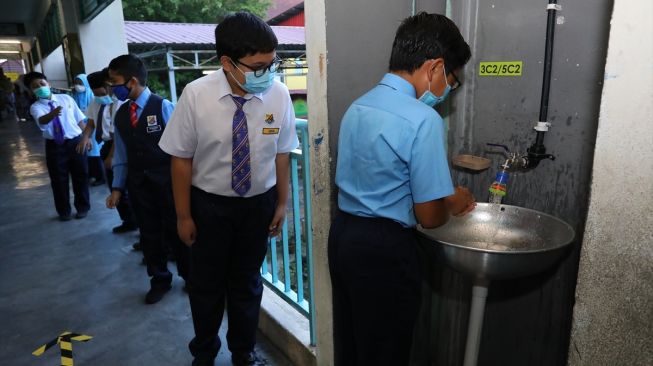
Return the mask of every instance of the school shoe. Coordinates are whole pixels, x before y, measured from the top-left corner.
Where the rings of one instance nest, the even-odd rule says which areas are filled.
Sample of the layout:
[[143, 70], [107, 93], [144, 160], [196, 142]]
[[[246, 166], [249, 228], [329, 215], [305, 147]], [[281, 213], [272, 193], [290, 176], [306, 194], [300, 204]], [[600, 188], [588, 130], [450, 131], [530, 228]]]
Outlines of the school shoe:
[[82, 219], [86, 217], [87, 217], [88, 213], [89, 212], [77, 212], [75, 216], [75, 219]]
[[142, 251], [142, 245], [140, 241], [138, 242], [137, 242], [132, 245], [132, 249], [135, 251]]
[[267, 360], [259, 357], [255, 351], [247, 353], [232, 353], [232, 362], [234, 366], [251, 366], [249, 365], [258, 366], [263, 366], [268, 365]]
[[72, 218], [73, 217], [69, 214], [65, 215], [60, 215], [59, 217], [59, 221], [66, 222], [66, 221], [70, 221]]
[[172, 287], [171, 284], [155, 284], [157, 285], [152, 285], [145, 297], [145, 304], [154, 304], [160, 301], [165, 295]]
[[192, 363], [192, 366], [214, 366], [214, 358], [199, 357], [195, 357]]
[[120, 234], [130, 232], [130, 231], [134, 231], [138, 229], [137, 225], [131, 223], [123, 222], [122, 224], [113, 228], [112, 227], [112, 232], [116, 234]]

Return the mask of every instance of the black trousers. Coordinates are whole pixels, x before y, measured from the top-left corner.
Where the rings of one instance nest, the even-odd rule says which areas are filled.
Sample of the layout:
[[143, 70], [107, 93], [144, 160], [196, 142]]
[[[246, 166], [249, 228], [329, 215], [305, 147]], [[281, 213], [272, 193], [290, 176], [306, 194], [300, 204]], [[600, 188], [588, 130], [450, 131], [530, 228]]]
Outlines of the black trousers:
[[98, 182], [104, 182], [106, 178], [105, 175], [105, 171], [104, 167], [103, 160], [100, 156], [88, 156], [89, 174], [89, 178], [94, 178]]
[[[128, 189], [125, 189], [122, 194], [121, 198], [116, 208], [122, 221], [127, 224], [133, 225], [137, 224], [135, 216], [132, 210], [129, 198]], [[113, 140], [109, 140], [104, 143], [100, 151], [100, 157], [102, 162], [102, 166], [104, 170], [104, 161], [108, 156], [110, 152], [111, 148], [113, 144]], [[108, 188], [111, 193], [112, 188], [113, 174], [112, 169], [105, 169], [105, 176]]]
[[191, 249], [190, 300], [195, 336], [188, 346], [194, 357], [215, 357], [221, 345], [218, 333], [222, 320], [226, 302], [228, 321], [227, 343], [230, 351], [234, 353], [254, 351], [261, 299], [263, 290], [260, 268], [266, 254], [268, 243], [268, 228], [273, 216], [277, 201], [276, 187], [266, 193], [248, 198], [218, 196], [193, 187], [191, 193], [191, 206], [192, 214], [197, 230], [197, 238]]
[[158, 170], [153, 169], [146, 172], [136, 172], [129, 170], [127, 184], [130, 194], [130, 198], [140, 231], [141, 242], [147, 267], [147, 272], [151, 279], [151, 286], [161, 286], [168, 285], [172, 280], [172, 274], [167, 269], [168, 247], [175, 253], [178, 275], [187, 280], [188, 276], [189, 256], [188, 249], [179, 238], [177, 234], [176, 217], [172, 193], [170, 171], [169, 167]]
[[71, 214], [69, 191], [69, 175], [72, 179], [72, 184], [74, 195], [74, 205], [78, 213], [84, 213], [90, 210], [87, 155], [76, 153], [76, 147], [79, 142], [80, 136], [72, 139], [66, 139], [62, 145], [58, 145], [52, 140], [46, 140], [45, 145], [46, 159], [46, 163], [51, 182], [52, 189], [57, 213], [61, 216], [66, 216]]
[[333, 295], [335, 358], [335, 366], [361, 366], [374, 365], [403, 366], [409, 363], [413, 332], [420, 305], [421, 276], [417, 254], [417, 241], [414, 230], [405, 228], [393, 220], [378, 218], [365, 218], [339, 212], [330, 229], [328, 253]]

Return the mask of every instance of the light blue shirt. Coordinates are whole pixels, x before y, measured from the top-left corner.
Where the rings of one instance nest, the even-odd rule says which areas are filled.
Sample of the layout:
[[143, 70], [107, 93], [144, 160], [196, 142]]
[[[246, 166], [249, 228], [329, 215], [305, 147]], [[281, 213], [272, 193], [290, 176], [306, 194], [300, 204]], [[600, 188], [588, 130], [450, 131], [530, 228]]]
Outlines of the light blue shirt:
[[378, 85], [355, 101], [349, 108], [342, 119], [339, 137], [336, 183], [339, 188], [338, 203], [340, 209], [351, 214], [364, 217], [379, 217], [392, 219], [407, 227], [413, 227], [417, 224], [413, 207], [414, 203], [423, 203], [452, 195], [454, 191], [446, 155], [443, 120], [434, 109], [416, 99], [415, 89], [409, 82], [397, 75], [387, 73]]
[[[120, 135], [119, 130], [115, 127], [114, 134], [114, 140], [115, 148], [112, 162], [113, 178], [112, 187], [115, 189], [124, 189], [127, 176], [127, 166], [128, 160], [125, 145]], [[145, 88], [138, 98], [134, 101], [138, 105], [137, 110], [137, 115], [139, 119], [142, 112], [152, 93], [149, 88]], [[163, 123], [166, 125], [172, 114], [175, 106], [168, 100], [164, 99], [162, 105], [162, 111]]]

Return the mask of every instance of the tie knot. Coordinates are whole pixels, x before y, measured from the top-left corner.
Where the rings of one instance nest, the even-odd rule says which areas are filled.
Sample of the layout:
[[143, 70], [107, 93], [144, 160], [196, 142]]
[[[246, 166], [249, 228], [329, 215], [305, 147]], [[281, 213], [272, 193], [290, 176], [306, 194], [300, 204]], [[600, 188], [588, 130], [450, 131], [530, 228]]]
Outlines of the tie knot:
[[235, 96], [232, 95], [231, 97], [239, 110], [243, 108], [243, 105], [249, 100], [241, 97]]
[[138, 107], [137, 103], [133, 102], [132, 102], [130, 106], [130, 107], [132, 111], [136, 111]]

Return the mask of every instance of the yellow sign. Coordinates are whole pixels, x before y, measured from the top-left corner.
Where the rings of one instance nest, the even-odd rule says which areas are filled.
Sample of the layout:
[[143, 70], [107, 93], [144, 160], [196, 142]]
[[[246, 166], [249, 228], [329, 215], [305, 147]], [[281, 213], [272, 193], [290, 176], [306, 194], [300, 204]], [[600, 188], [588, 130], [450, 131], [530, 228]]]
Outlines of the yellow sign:
[[506, 61], [504, 62], [480, 62], [479, 69], [479, 76], [522, 76], [523, 62], [521, 61]]
[[263, 128], [263, 130], [262, 132], [264, 135], [279, 134], [279, 128]]
[[73, 333], [68, 331], [65, 331], [56, 338], [44, 345], [40, 347], [32, 353], [35, 356], [40, 356], [46, 351], [50, 348], [58, 344], [59, 344], [60, 348], [61, 356], [61, 366], [73, 366], [72, 340], [76, 341], [85, 342], [89, 341], [93, 337], [86, 335]]

